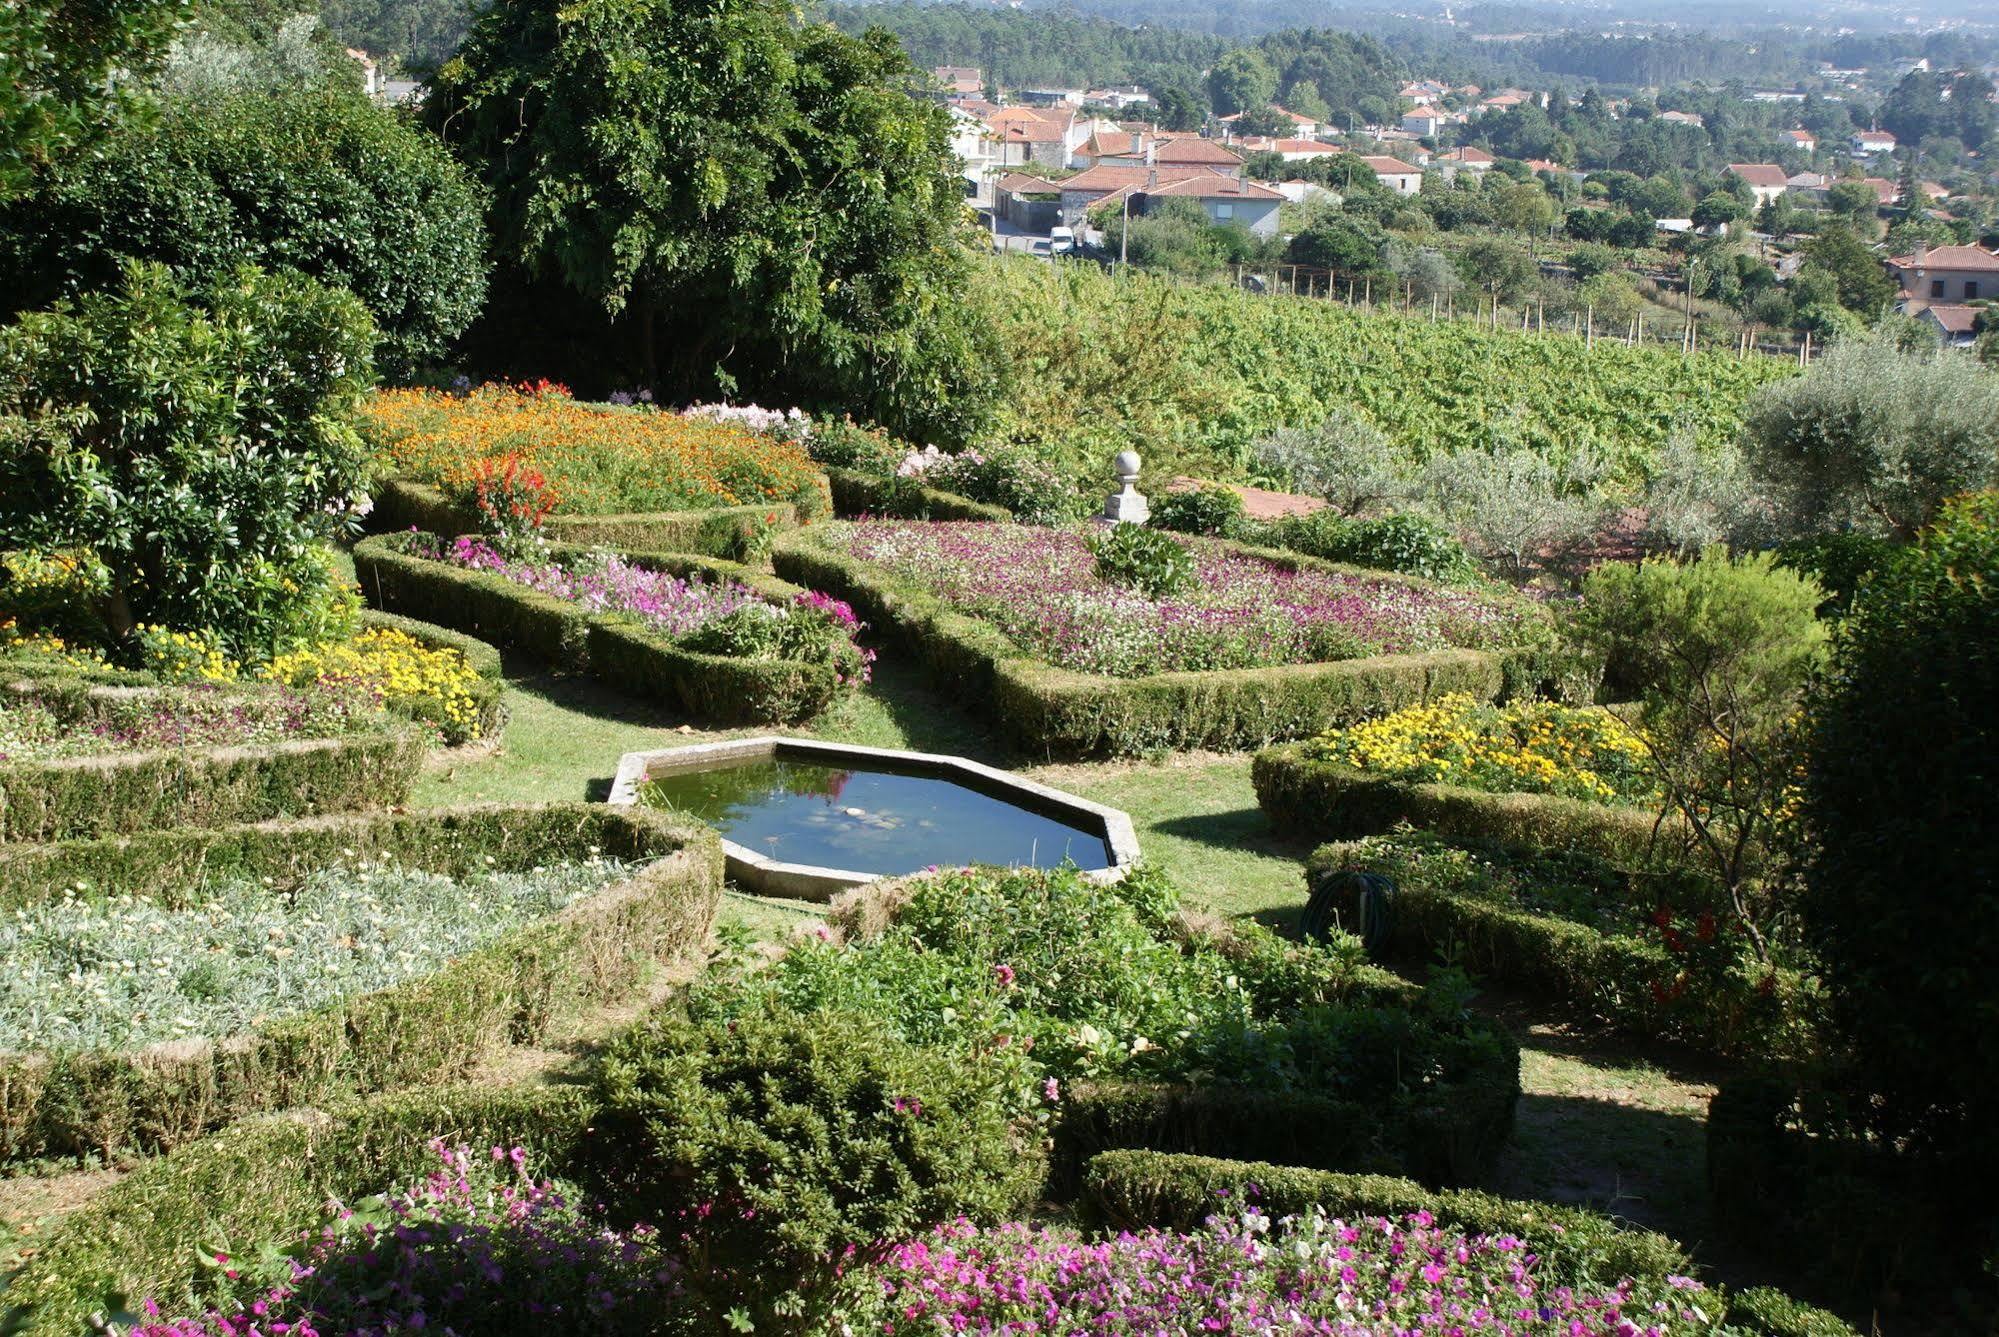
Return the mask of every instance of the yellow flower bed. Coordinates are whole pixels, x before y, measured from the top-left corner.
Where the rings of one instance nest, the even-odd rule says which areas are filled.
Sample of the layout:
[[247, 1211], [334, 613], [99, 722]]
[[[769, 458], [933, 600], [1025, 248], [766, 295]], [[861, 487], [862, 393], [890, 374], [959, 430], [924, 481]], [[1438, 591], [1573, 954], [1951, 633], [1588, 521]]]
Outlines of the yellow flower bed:
[[68, 668], [83, 670], [105, 669], [109, 666], [102, 654], [93, 648], [72, 644], [52, 633], [26, 631], [20, 628], [15, 618], [0, 619], [0, 656], [15, 656], [54, 662]]
[[1394, 779], [1420, 783], [1445, 783], [1490, 791], [1551, 793], [1600, 803], [1650, 803], [1659, 795], [1642, 734], [1617, 716], [1602, 708], [1572, 708], [1544, 701], [1495, 706], [1459, 693], [1358, 725], [1328, 731], [1315, 741], [1314, 752], [1321, 758]]
[[436, 726], [447, 743], [463, 743], [480, 737], [479, 706], [475, 691], [480, 677], [460, 652], [446, 648], [430, 648], [404, 632], [383, 628], [364, 631], [350, 640], [329, 642], [278, 656], [258, 671], [258, 677], [299, 687], [331, 680], [358, 685], [376, 693], [387, 706]]

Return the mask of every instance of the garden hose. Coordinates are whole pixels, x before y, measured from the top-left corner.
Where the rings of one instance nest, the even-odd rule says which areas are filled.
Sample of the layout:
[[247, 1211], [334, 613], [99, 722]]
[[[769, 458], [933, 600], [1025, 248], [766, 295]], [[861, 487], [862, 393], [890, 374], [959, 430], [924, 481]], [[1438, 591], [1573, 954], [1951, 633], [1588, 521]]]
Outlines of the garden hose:
[[1396, 889], [1391, 879], [1379, 874], [1340, 869], [1315, 878], [1301, 920], [1301, 929], [1308, 939], [1327, 940], [1336, 930], [1358, 935], [1370, 955], [1378, 953], [1387, 941], [1390, 918], [1390, 902]]

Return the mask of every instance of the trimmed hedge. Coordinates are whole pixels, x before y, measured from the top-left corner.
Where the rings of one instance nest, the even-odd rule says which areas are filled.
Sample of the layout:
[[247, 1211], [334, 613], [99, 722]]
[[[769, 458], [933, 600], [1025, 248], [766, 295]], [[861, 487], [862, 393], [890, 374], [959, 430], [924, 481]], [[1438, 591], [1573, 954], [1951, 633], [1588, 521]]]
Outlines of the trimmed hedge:
[[[1375, 949], [1385, 956], [1406, 961], [1427, 960], [1446, 945], [1475, 974], [1566, 1003], [1594, 1020], [1606, 1022], [1642, 1039], [1672, 1041], [1724, 1057], [1803, 1054], [1812, 1047], [1805, 1012], [1808, 985], [1797, 970], [1772, 969], [1769, 993], [1761, 991], [1761, 978], [1739, 970], [1720, 980], [1704, 975], [1700, 986], [1674, 995], [1658, 992], [1679, 973], [1680, 963], [1659, 941], [1601, 930], [1581, 922], [1398, 878], [1383, 917], [1386, 935]], [[1377, 871], [1356, 856], [1353, 843], [1332, 843], [1317, 848], [1307, 859], [1305, 881], [1309, 890], [1333, 873]], [[1339, 918], [1357, 931], [1359, 906]]]
[[495, 740], [503, 730], [506, 718], [504, 699], [507, 689], [502, 657], [495, 647], [470, 635], [431, 623], [376, 609], [361, 609], [358, 621], [363, 629], [383, 629], [401, 632], [429, 648], [455, 650], [463, 656], [480, 681], [471, 688], [476, 707], [480, 742]]
[[[570, 671], [586, 672], [630, 694], [666, 702], [711, 723], [790, 723], [811, 717], [832, 701], [840, 686], [831, 666], [793, 661], [755, 661], [689, 651], [672, 643], [632, 616], [600, 613], [525, 587], [494, 573], [468, 570], [414, 555], [407, 549], [419, 535], [395, 534], [365, 539], [353, 549], [357, 576], [370, 602], [465, 631]], [[685, 578], [738, 581], [773, 601], [789, 601], [800, 589], [735, 563], [689, 555], [641, 552], [623, 554], [637, 564]], [[558, 556], [581, 550], [557, 545], [551, 549]]]
[[1325, 1170], [1375, 1169], [1445, 1186], [1475, 1182], [1491, 1170], [1512, 1131], [1520, 1088], [1518, 1046], [1507, 1036], [1500, 1057], [1452, 1082], [1384, 1106], [1312, 1091], [1270, 1091], [1233, 1086], [1124, 1083], [1074, 1083], [1064, 1092], [1056, 1123], [1050, 1189], [1058, 1199], [1073, 1195], [1085, 1164], [1109, 1149], [1137, 1149], [1249, 1160], [1268, 1160]]
[[218, 1298], [214, 1272], [198, 1263], [199, 1248], [222, 1248], [250, 1257], [263, 1242], [288, 1243], [298, 1231], [319, 1220], [329, 1199], [352, 1202], [418, 1181], [437, 1164], [428, 1144], [437, 1138], [474, 1147], [524, 1145], [538, 1174], [572, 1176], [590, 1160], [592, 1106], [581, 1090], [554, 1087], [458, 1088], [402, 1092], [334, 1107], [253, 1118], [141, 1168], [68, 1217], [6, 1286], [8, 1330], [22, 1337], [73, 1337], [92, 1328], [91, 1318], [154, 1296], [166, 1313], [198, 1313]]
[[1344, 841], [1387, 832], [1403, 822], [1448, 838], [1491, 840], [1521, 848], [1582, 850], [1624, 863], [1640, 864], [1671, 848], [1670, 826], [1659, 831], [1658, 815], [1635, 807], [1597, 804], [1556, 795], [1488, 792], [1467, 787], [1399, 781], [1310, 756], [1310, 741], [1278, 746], [1259, 752], [1253, 761], [1252, 778], [1260, 806], [1280, 833]]
[[980, 521], [1005, 522], [1013, 519], [1012, 513], [1004, 507], [981, 502], [892, 475], [878, 476], [847, 468], [825, 467], [835, 515], [844, 518], [879, 516], [946, 521]]
[[[1244, 1201], [1274, 1219], [1319, 1209], [1335, 1217], [1430, 1213], [1440, 1226], [1466, 1233], [1517, 1236], [1540, 1259], [1535, 1272], [1545, 1281], [1576, 1287], [1609, 1287], [1624, 1279], [1690, 1275], [1695, 1266], [1683, 1246], [1662, 1234], [1624, 1227], [1602, 1214], [1578, 1208], [1459, 1190], [1433, 1191], [1407, 1179], [1332, 1173], [1293, 1166], [1140, 1151], [1113, 1151], [1094, 1156], [1085, 1169], [1083, 1210], [1095, 1223], [1117, 1229], [1192, 1229], [1218, 1210]], [[1727, 1295], [1726, 1320], [1734, 1330], [1769, 1337], [1857, 1337], [1854, 1329], [1839, 1318], [1765, 1287]]]
[[[929, 592], [892, 578], [865, 563], [820, 547], [808, 532], [778, 538], [772, 562], [781, 577], [847, 600], [875, 631], [898, 641], [947, 687], [986, 707], [1007, 741], [1025, 754], [1065, 757], [1141, 754], [1161, 749], [1242, 748], [1309, 734], [1458, 691], [1487, 701], [1521, 693], [1538, 677], [1538, 655], [1525, 651], [1450, 650], [1254, 669], [1170, 672], [1123, 679], [1065, 670], [1033, 657], [985, 622], [956, 611]], [[1292, 555], [1248, 548], [1243, 551], [1284, 565], [1346, 570]], [[1365, 572], [1370, 579], [1399, 579], [1389, 573]]]
[[83, 881], [91, 898], [140, 893], [175, 906], [206, 879], [232, 875], [284, 883], [307, 869], [346, 858], [387, 859], [412, 868], [464, 874], [479, 867], [513, 871], [596, 848], [614, 857], [652, 860], [630, 878], [454, 960], [433, 973], [303, 1014], [279, 1018], [242, 1035], [152, 1046], [141, 1051], [0, 1055], [0, 1156], [170, 1149], [245, 1114], [370, 1091], [451, 1081], [503, 1040], [533, 1043], [557, 1018], [584, 1005], [632, 998], [648, 984], [658, 964], [678, 958], [703, 942], [721, 894], [720, 840], [706, 826], [647, 810], [568, 804], [545, 807], [487, 807], [395, 816], [327, 818], [205, 831], [182, 831], [0, 852], [0, 905], [46, 901]]
[[[73, 839], [191, 825], [215, 825], [323, 813], [357, 812], [401, 804], [407, 799], [429, 749], [429, 738], [416, 728], [402, 726], [333, 738], [289, 740], [266, 744], [129, 752], [0, 764], [0, 847], [12, 842]], [[85, 687], [80, 679], [48, 678], [26, 690], [48, 696], [120, 689]]]
[[[701, 554], [732, 559], [743, 555], [744, 544], [766, 528], [790, 529], [800, 524], [797, 509], [790, 501], [685, 511], [602, 515], [551, 515], [543, 522], [543, 532], [549, 539], [592, 547]], [[376, 533], [404, 532], [414, 529], [452, 537], [481, 530], [478, 516], [452, 503], [438, 487], [404, 480], [390, 480], [377, 485], [368, 527]]]

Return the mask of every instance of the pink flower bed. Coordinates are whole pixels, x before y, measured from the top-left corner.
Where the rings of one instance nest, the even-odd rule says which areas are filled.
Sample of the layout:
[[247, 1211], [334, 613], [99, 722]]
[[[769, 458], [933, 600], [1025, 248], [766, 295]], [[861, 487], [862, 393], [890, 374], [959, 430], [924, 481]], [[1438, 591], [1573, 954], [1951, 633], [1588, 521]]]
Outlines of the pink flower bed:
[[819, 539], [828, 546], [926, 589], [957, 610], [991, 623], [1023, 649], [1067, 669], [1123, 677], [1170, 671], [1257, 667], [1459, 647], [1498, 648], [1519, 643], [1533, 612], [1502, 596], [1315, 570], [1294, 571], [1205, 540], [1180, 539], [1193, 552], [1198, 578], [1194, 591], [1157, 600], [1099, 578], [1085, 535], [1081, 531], [974, 522], [942, 523], [866, 520], [822, 526]]

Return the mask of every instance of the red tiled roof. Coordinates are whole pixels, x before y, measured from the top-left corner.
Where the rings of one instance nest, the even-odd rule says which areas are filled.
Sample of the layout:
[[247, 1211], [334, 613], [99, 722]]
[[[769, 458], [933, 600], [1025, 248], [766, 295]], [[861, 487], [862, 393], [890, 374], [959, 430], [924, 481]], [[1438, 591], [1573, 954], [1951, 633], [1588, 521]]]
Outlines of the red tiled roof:
[[1198, 198], [1203, 199], [1237, 199], [1282, 200], [1281, 193], [1260, 185], [1240, 181], [1233, 177], [1210, 173], [1159, 184], [1133, 187], [1148, 195]]
[[1787, 184], [1788, 176], [1780, 166], [1770, 164], [1731, 163], [1726, 170], [1754, 187], [1782, 187]]
[[1443, 156], [1445, 161], [1471, 165], [1482, 164], [1494, 164], [1496, 160], [1493, 155], [1476, 147], [1464, 146], [1452, 150]]
[[1275, 151], [1287, 153], [1308, 153], [1321, 152], [1330, 154], [1342, 151], [1335, 145], [1312, 139], [1282, 139], [1274, 142]]
[[1397, 158], [1385, 156], [1362, 156], [1361, 160], [1379, 175], [1390, 174], [1420, 174], [1420, 169]]
[[1241, 156], [1222, 146], [1207, 140], [1190, 137], [1170, 140], [1161, 143], [1153, 155], [1156, 162], [1163, 164], [1215, 164], [1238, 165], [1242, 162]]
[[1213, 170], [1197, 167], [1158, 167], [1105, 165], [1099, 164], [1061, 182], [1058, 187], [1065, 192], [1112, 191], [1125, 188], [1145, 188], [1197, 176], [1218, 176]]
[[1864, 178], [1863, 183], [1874, 187], [1879, 205], [1886, 206], [1894, 204], [1900, 196], [1899, 188], [1896, 183], [1880, 178]]
[[[1999, 271], [1999, 254], [1971, 245], [1954, 245], [1931, 248], [1920, 262], [1922, 268], [1929, 270], [1956, 270]], [[1890, 258], [1887, 264], [1904, 269], [1914, 269], [1920, 263], [1914, 254]]]
[[1985, 308], [1951, 304], [1934, 304], [1925, 308], [1926, 313], [1933, 317], [1945, 332], [1956, 334], [1969, 334], [1973, 332], [1978, 317]]
[[1052, 182], [1043, 178], [1020, 172], [1009, 172], [998, 180], [996, 185], [999, 190], [1014, 193], [1043, 193], [1059, 191], [1061, 187], [1059, 183]]

